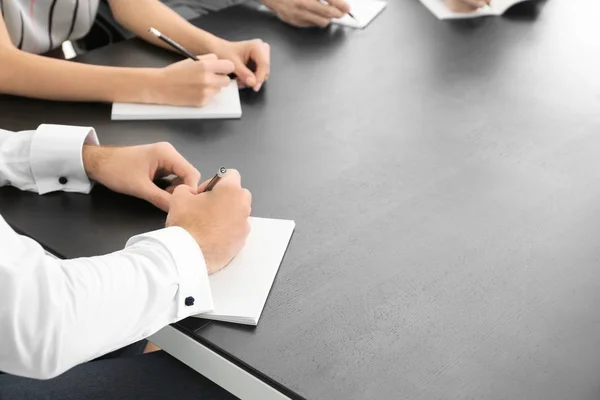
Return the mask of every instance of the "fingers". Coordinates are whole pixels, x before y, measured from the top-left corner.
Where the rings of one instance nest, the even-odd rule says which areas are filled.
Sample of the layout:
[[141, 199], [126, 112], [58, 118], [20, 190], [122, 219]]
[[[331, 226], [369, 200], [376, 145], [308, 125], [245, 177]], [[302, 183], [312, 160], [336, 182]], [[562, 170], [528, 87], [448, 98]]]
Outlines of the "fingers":
[[196, 188], [201, 178], [200, 172], [192, 165], [169, 143], [165, 142], [161, 143], [157, 143], [154, 147], [156, 158], [159, 160], [157, 168], [165, 170], [170, 173], [174, 174], [182, 180], [184, 184], [191, 188]]
[[173, 189], [172, 194], [173, 198], [180, 198], [195, 194], [195, 189], [184, 185], [180, 185], [174, 188]]
[[[232, 74], [236, 69], [236, 67], [232, 61], [223, 59], [221, 60], [212, 58], [205, 61], [202, 61], [204, 65], [206, 72], [224, 75]], [[215, 55], [210, 55], [215, 57]]]
[[484, 0], [447, 0], [446, 2], [448, 6], [452, 11], [459, 12], [471, 12], [476, 10], [486, 5], [488, 3]]
[[346, 14], [351, 11], [349, 4], [344, 0], [328, 0], [329, 5], [338, 9], [344, 14]]
[[237, 187], [241, 187], [241, 176], [239, 172], [237, 170], [233, 169], [228, 169], [225, 175], [217, 185], [216, 185], [214, 190], [220, 187], [225, 187], [230, 186]]
[[206, 78], [206, 86], [207, 86], [219, 89], [226, 87], [230, 84], [231, 80], [227, 75], [212, 74], [208, 74]]
[[250, 215], [252, 200], [252, 195], [250, 191], [246, 189], [241, 189], [243, 190], [243, 194], [244, 200], [247, 204], [248, 208], [248, 215]]
[[313, 13], [309, 12], [304, 12], [301, 17], [304, 23], [298, 25], [304, 27], [315, 26], [323, 28], [328, 27], [332, 19], [325, 17], [323, 17]]
[[197, 188], [197, 193], [203, 193], [206, 188], [208, 185], [210, 181], [210, 179], [205, 181]]
[[153, 183], [151, 181], [147, 181], [142, 187], [142, 193], [139, 197], [149, 202], [158, 208], [168, 213], [171, 197], [172, 195], [166, 191], [161, 189]]
[[205, 55], [197, 56], [198, 60], [201, 61], [206, 61], [217, 60], [218, 58], [216, 54], [207, 54]]
[[237, 60], [235, 63], [235, 73], [240, 81], [244, 83], [248, 87], [255, 87], [257, 84], [257, 80], [255, 74], [246, 66], [242, 60]]
[[256, 83], [254, 87], [253, 87], [256, 92], [260, 90], [265, 81], [267, 80], [270, 73], [270, 48], [269, 44], [262, 42], [262, 40], [255, 40], [250, 55], [251, 59], [255, 62], [256, 66], [256, 74], [255, 72]]
[[329, 20], [333, 18], [339, 18], [343, 17], [344, 13], [336, 7], [321, 2], [317, 0], [303, 0], [299, 7], [318, 17]]

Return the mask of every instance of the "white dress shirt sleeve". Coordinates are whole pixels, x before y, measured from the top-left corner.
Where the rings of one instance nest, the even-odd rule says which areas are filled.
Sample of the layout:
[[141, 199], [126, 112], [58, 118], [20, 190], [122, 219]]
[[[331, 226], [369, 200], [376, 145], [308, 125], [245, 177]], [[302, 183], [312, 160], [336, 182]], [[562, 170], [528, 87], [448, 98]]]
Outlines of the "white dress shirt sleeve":
[[[194, 239], [183, 228], [173, 227], [137, 236], [129, 240], [124, 250], [98, 257], [62, 260], [49, 256], [38, 243], [13, 231], [0, 215], [0, 371], [17, 375], [41, 379], [52, 378], [77, 365], [145, 338], [167, 325], [189, 316], [213, 310], [213, 303], [203, 254]], [[84, 142], [98, 143], [91, 128], [69, 128], [42, 126], [37, 131], [14, 133], [0, 130], [0, 185], [12, 184], [23, 189], [44, 193], [55, 190], [63, 190], [87, 192], [90, 188], [81, 160], [81, 147]], [[51, 138], [64, 143], [60, 149]], [[61, 177], [68, 178], [68, 183], [59, 183]], [[62, 133], [71, 132], [72, 137]]]
[[0, 186], [11, 185], [23, 190], [32, 191], [42, 194], [60, 190], [70, 192], [88, 193], [91, 189], [92, 185], [85, 172], [82, 157], [82, 144], [95, 145], [99, 143], [94, 129], [87, 127], [79, 127], [56, 125], [40, 125], [36, 131], [11, 132], [0, 129]]

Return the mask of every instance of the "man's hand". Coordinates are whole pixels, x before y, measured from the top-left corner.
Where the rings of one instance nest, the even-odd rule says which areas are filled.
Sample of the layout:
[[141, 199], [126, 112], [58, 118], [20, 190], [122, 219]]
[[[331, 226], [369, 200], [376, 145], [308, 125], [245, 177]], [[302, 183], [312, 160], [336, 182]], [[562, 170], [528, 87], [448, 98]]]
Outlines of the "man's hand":
[[262, 0], [263, 4], [273, 10], [278, 16], [282, 20], [294, 26], [301, 27], [325, 27], [329, 25], [332, 19], [342, 17], [350, 11], [350, 7], [345, 0], [328, 0], [326, 5], [318, 0]]
[[[228, 170], [226, 174], [210, 192], [195, 194], [197, 192], [185, 186], [178, 186], [173, 193], [170, 210], [167, 219], [166, 226], [178, 226], [183, 228], [192, 235], [202, 250], [209, 274], [215, 273], [225, 267], [241, 250], [250, 231], [250, 227], [248, 219], [251, 211], [251, 195], [249, 191], [241, 187], [241, 179], [239, 173], [235, 170]], [[207, 183], [206, 181], [197, 191], [201, 193]]]
[[489, 4], [489, 0], [444, 0], [445, 3], [450, 10], [456, 12], [473, 12], [480, 8], [485, 6], [485, 5]]
[[232, 81], [227, 75], [234, 72], [235, 66], [230, 60], [219, 60], [215, 54], [198, 57], [199, 61], [188, 59], [158, 70], [159, 76], [150, 83], [150, 95], [146, 102], [180, 106], [192, 106], [201, 107], [206, 105], [222, 88], [227, 86]]
[[218, 46], [213, 48], [214, 52], [220, 59], [232, 61], [236, 69], [233, 71], [236, 75], [240, 87], [249, 87], [258, 92], [270, 74], [270, 45], [259, 39], [237, 42], [220, 41]]
[[[182, 184], [186, 185], [188, 191], [193, 192], [197, 190], [197, 186], [200, 179], [200, 174], [170, 143], [156, 143], [156, 144], [128, 147], [112, 147], [84, 146], [82, 153], [84, 167], [88, 177], [114, 191], [140, 198], [148, 201], [164, 211], [168, 211], [173, 191], [177, 185]], [[177, 175], [170, 186], [164, 190], [158, 187], [153, 181], [170, 175]]]

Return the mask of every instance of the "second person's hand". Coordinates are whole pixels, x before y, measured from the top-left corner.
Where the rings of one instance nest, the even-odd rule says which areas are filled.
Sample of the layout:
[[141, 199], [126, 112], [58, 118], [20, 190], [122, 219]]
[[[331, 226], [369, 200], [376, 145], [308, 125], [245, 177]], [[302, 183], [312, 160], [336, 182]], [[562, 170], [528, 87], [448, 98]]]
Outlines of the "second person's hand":
[[334, 18], [341, 18], [351, 10], [345, 0], [328, 0], [325, 4], [317, 0], [262, 0], [262, 3], [275, 12], [281, 20], [291, 25], [299, 27], [325, 27], [329, 25]]
[[233, 62], [228, 60], [219, 60], [215, 54], [200, 56], [198, 61], [187, 59], [157, 70], [158, 74], [149, 85], [149, 97], [143, 102], [179, 106], [192, 106], [201, 107], [207, 105], [213, 97], [231, 82], [228, 74], [233, 73], [235, 69]]
[[483, 0], [444, 0], [445, 3], [450, 10], [456, 12], [473, 12], [489, 4], [489, 1]]

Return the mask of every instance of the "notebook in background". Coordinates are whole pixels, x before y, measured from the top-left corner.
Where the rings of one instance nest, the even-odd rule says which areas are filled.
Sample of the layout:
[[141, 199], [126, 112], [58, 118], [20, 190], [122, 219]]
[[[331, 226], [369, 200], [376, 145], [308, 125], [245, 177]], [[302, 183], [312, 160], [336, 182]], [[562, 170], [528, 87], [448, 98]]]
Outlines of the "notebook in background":
[[225, 268], [209, 277], [214, 306], [214, 311], [197, 315], [197, 317], [228, 322], [251, 325], [257, 325], [263, 309], [295, 227], [295, 221], [274, 219], [250, 218], [251, 230], [244, 247], [238, 256]]
[[346, 26], [358, 29], [363, 29], [368, 25], [384, 10], [387, 5], [386, 1], [374, 0], [347, 0], [348, 4], [350, 5], [351, 11], [355, 19], [347, 15], [339, 19], [334, 19], [331, 23]]
[[453, 12], [446, 6], [443, 0], [420, 0], [439, 20], [452, 19], [468, 19], [489, 16], [499, 16], [505, 13], [508, 9], [517, 4], [526, 1], [531, 1], [529, 0], [491, 0], [491, 7], [483, 7], [474, 12], [469, 13]]
[[166, 120], [189, 119], [234, 119], [241, 118], [242, 112], [238, 86], [236, 81], [233, 79], [229, 86], [223, 88], [205, 107], [184, 107], [146, 104], [120, 103], [113, 103], [111, 120]]

